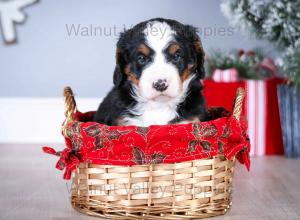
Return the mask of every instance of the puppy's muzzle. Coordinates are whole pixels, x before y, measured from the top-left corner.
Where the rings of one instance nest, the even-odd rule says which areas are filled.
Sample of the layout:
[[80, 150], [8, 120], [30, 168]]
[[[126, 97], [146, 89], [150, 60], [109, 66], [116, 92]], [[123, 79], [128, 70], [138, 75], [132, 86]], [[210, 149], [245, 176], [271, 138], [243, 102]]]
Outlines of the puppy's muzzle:
[[165, 79], [159, 79], [155, 82], [153, 82], [152, 87], [156, 90], [160, 92], [161, 92], [165, 91], [168, 87], [167, 80]]

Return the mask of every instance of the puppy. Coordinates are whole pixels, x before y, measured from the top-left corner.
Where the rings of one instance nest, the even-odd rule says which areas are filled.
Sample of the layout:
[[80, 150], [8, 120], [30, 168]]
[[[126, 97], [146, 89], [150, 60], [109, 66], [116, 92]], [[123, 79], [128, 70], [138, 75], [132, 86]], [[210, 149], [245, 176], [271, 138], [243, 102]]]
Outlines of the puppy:
[[195, 28], [189, 25], [184, 25], [174, 20], [159, 18], [155, 18], [138, 24], [132, 28], [122, 33], [117, 43], [116, 56], [116, 66], [114, 71], [113, 80], [114, 86], [100, 105], [94, 117], [94, 121], [110, 125], [134, 125], [138, 126], [161, 125], [172, 123], [184, 123], [196, 120], [203, 120], [205, 117], [205, 103], [201, 92], [202, 88], [201, 79], [204, 78], [204, 54], [201, 42]]

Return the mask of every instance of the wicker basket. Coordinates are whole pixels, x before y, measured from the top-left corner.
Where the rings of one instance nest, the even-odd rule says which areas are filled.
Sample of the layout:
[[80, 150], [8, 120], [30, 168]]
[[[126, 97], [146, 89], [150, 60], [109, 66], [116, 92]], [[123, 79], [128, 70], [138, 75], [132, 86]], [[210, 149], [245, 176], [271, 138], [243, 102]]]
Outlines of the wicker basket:
[[[85, 163], [81, 163], [74, 174], [73, 179], [71, 201], [74, 208], [79, 211], [86, 214], [96, 216], [114, 219], [196, 219], [215, 216], [225, 214], [231, 205], [231, 196], [232, 182], [234, 171], [235, 158], [227, 160], [222, 154], [209, 159], [202, 159], [171, 164], [157, 164], [126, 166], [106, 165], [98, 165]], [[72, 91], [68, 86], [64, 89], [65, 101], [65, 114], [67, 118], [65, 125], [69, 122], [73, 120], [73, 114], [76, 110], [76, 105]], [[240, 116], [244, 94], [244, 89], [239, 89], [235, 102], [234, 115], [238, 120]]]

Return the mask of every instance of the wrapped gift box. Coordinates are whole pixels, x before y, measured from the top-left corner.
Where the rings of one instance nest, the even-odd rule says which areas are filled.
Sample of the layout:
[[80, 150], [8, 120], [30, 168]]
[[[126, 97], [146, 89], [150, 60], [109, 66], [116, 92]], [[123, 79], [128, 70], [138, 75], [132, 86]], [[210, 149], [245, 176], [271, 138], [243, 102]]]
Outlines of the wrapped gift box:
[[223, 106], [229, 110], [232, 109], [232, 100], [236, 93], [237, 87], [244, 87], [247, 93], [246, 98], [246, 106], [244, 110], [244, 114], [247, 118], [248, 122], [248, 131], [251, 143], [251, 155], [263, 155], [284, 154], [280, 119], [277, 92], [277, 85], [283, 83], [284, 80], [276, 78], [266, 80], [250, 80], [231, 82], [217, 82], [210, 80], [204, 80], [204, 94], [208, 107], [217, 106]]

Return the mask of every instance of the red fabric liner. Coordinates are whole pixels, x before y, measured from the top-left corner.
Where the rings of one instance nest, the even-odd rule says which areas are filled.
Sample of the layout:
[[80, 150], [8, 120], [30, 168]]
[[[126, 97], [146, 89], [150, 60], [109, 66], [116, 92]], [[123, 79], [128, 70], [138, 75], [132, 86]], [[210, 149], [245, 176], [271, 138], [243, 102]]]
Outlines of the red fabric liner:
[[[90, 122], [94, 112], [89, 112], [85, 113], [77, 112], [75, 116], [76, 120], [68, 125], [67, 131], [68, 137], [65, 137], [66, 147], [62, 152], [57, 152], [53, 149], [49, 147], [43, 147], [43, 151], [47, 153], [56, 155], [60, 157], [55, 167], [61, 170], [65, 169], [64, 178], [70, 179], [71, 173], [77, 166], [81, 162], [105, 165], [115, 165], [130, 166], [140, 164], [175, 163], [207, 158], [220, 154], [224, 154], [229, 159], [235, 156], [249, 171], [250, 165], [249, 153], [250, 151], [250, 144], [249, 139], [246, 133], [246, 123], [237, 121], [234, 117], [230, 116], [223, 111], [221, 116], [227, 116], [205, 122], [200, 122], [187, 124], [165, 125], [153, 125], [148, 127], [126, 126], [109, 126], [94, 122]], [[211, 110], [211, 116], [216, 116], [216, 110]]]

